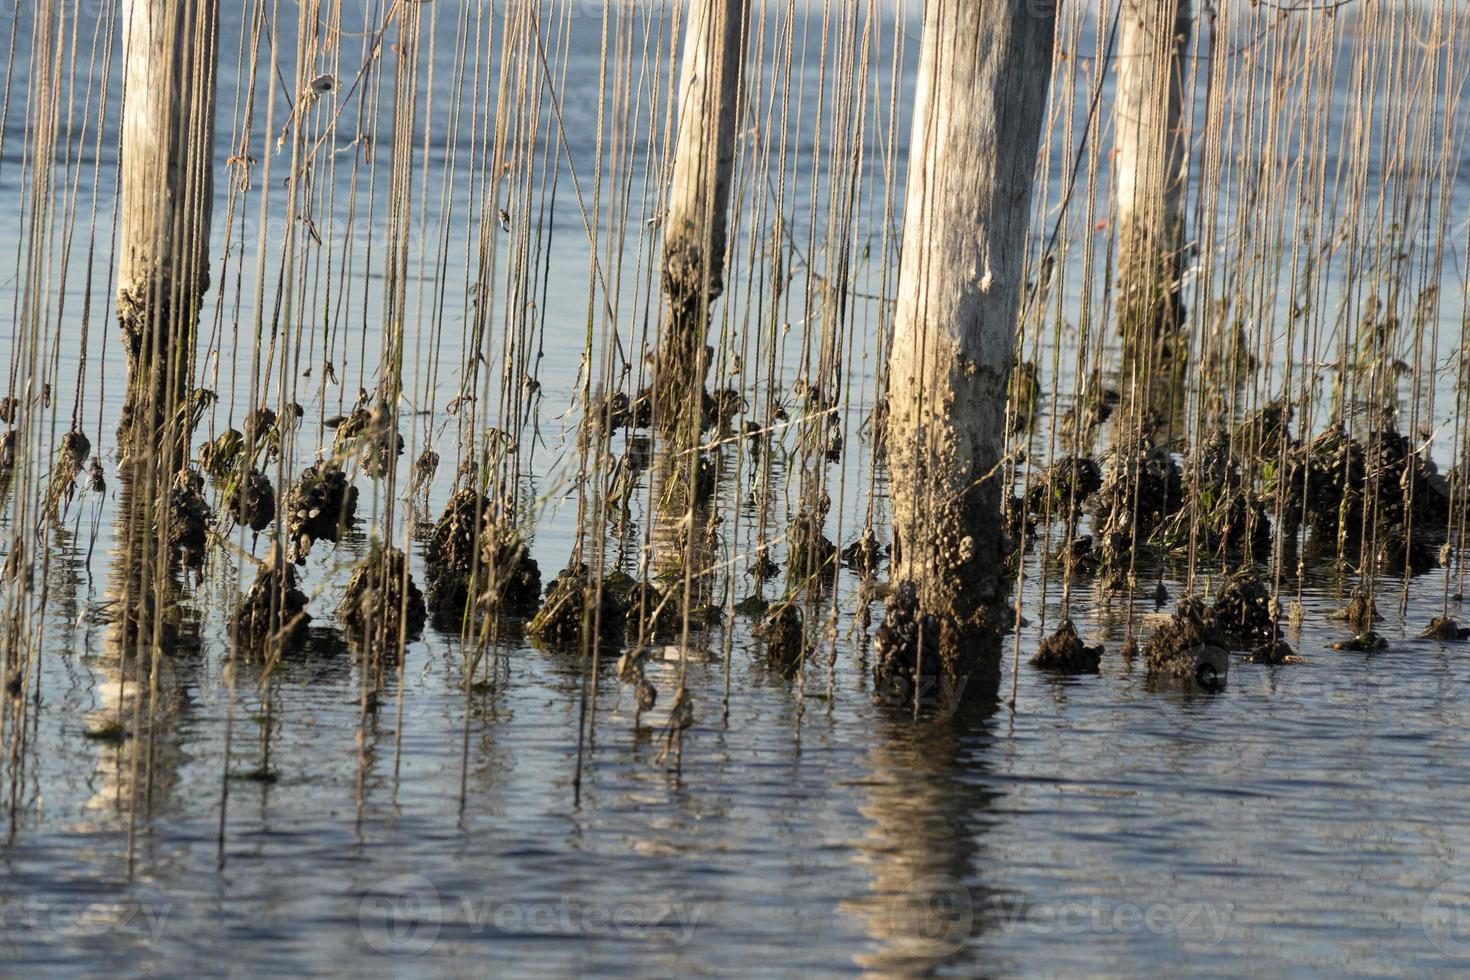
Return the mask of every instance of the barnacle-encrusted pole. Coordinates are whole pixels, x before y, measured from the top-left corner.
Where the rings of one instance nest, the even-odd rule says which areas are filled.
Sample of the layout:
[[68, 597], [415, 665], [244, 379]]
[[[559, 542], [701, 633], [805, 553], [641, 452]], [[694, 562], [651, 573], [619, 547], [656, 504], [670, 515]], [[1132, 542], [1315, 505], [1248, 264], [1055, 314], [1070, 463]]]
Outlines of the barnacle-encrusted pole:
[[219, 19], [218, 0], [124, 0], [122, 21], [125, 79], [121, 158], [118, 313], [128, 365], [128, 387], [119, 437], [125, 448], [148, 446], [188, 395], [199, 309], [209, 283], [209, 243], [213, 190], [212, 160]]
[[735, 157], [742, 69], [745, 53], [749, 0], [688, 0], [676, 114], [677, 129], [664, 225], [662, 281], [667, 307], [655, 369], [655, 408], [660, 428], [673, 429], [688, 415], [698, 416], [707, 366], [705, 350], [710, 304], [723, 293], [728, 214]]
[[926, 6], [911, 144], [897, 319], [889, 367], [890, 414], [887, 441], [896, 541], [891, 621], [914, 615], [935, 625], [948, 666], [988, 635], [986, 613], [1004, 598], [1006, 539], [1001, 518], [1002, 482], [998, 466], [1003, 454], [1007, 395], [1038, 146], [1049, 85], [1055, 23], [1052, 7], [1027, 0], [932, 0]]
[[1190, 0], [1122, 0], [1115, 112], [1114, 192], [1117, 214], [1118, 317], [1122, 333], [1136, 348], [1166, 339], [1178, 330], [1184, 319], [1179, 287], [1185, 258], [1185, 202], [1188, 165], [1188, 142], [1184, 114], [1186, 71], [1192, 24]]

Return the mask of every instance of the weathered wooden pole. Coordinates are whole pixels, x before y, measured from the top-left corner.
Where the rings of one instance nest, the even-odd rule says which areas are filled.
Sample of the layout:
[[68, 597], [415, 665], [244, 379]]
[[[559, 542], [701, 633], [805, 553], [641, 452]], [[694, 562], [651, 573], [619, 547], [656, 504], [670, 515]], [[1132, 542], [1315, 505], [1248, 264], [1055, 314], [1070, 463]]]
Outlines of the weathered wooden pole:
[[709, 307], [723, 293], [728, 214], [739, 120], [739, 92], [745, 52], [749, 0], [688, 0], [678, 94], [677, 129], [664, 225], [663, 286], [667, 307], [655, 369], [655, 413], [662, 428], [672, 428], [691, 411], [698, 414], [707, 367], [706, 340]]
[[897, 316], [889, 364], [889, 414], [887, 448], [896, 541], [889, 632], [876, 660], [908, 657], [901, 623], [934, 624], [943, 642], [939, 651], [949, 668], [993, 634], [987, 614], [1005, 599], [1007, 542], [1001, 515], [1006, 404], [1038, 147], [1050, 80], [1055, 22], [1053, 5], [1032, 0], [930, 0], [926, 5], [910, 155]]
[[1114, 181], [1117, 224], [1118, 315], [1121, 332], [1137, 347], [1165, 340], [1180, 328], [1184, 314], [1180, 295], [1185, 243], [1185, 203], [1188, 162], [1188, 141], [1184, 118], [1186, 70], [1192, 25], [1190, 0], [1122, 0], [1116, 83]]
[[146, 650], [154, 671], [162, 651], [180, 646], [186, 629], [174, 609], [177, 597], [171, 574], [183, 536], [172, 518], [189, 510], [171, 507], [171, 498], [188, 499], [189, 483], [179, 472], [189, 457], [190, 413], [179, 410], [190, 396], [194, 346], [202, 300], [209, 284], [209, 243], [213, 191], [212, 156], [219, 0], [122, 0], [124, 79], [119, 215], [118, 317], [129, 372], [118, 436], [123, 455], [118, 513], [118, 568], [115, 574], [117, 640], [123, 653]]
[[118, 313], [128, 365], [128, 387], [119, 436], [124, 448], [154, 445], [178, 404], [188, 396], [200, 307], [209, 283], [209, 242], [213, 193], [213, 153], [219, 0], [123, 0], [122, 21], [125, 80], [121, 159]]

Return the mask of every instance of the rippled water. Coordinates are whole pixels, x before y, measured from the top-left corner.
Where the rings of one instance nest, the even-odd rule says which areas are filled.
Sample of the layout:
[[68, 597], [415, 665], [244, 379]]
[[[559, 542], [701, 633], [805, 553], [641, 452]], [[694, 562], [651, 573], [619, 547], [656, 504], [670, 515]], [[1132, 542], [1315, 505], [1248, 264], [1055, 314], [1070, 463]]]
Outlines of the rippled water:
[[[1030, 569], [1017, 677], [1009, 649], [996, 677], [968, 679], [955, 707], [927, 708], [916, 721], [903, 693], [874, 691], [864, 642], [853, 640], [856, 583], [844, 572], [837, 585], [835, 629], [799, 683], [767, 665], [744, 620], [693, 638], [686, 676], [697, 710], [677, 771], [658, 761], [678, 666], [674, 653], [648, 669], [661, 706], [635, 731], [632, 694], [604, 672], [576, 795], [583, 667], [577, 655], [537, 649], [510, 635], [494, 650], [493, 683], [466, 689], [460, 641], [432, 630], [410, 648], [375, 711], [362, 713], [363, 675], [332, 625], [333, 580], [367, 548], [359, 533], [313, 574], [313, 641], [260, 684], [260, 665], [241, 663], [232, 712], [222, 635], [237, 585], [235, 568], [213, 568], [188, 603], [203, 625], [204, 649], [168, 659], [158, 683], [161, 726], [143, 761], [90, 732], [117, 711], [122, 661], [108, 634], [111, 498], [53, 537], [46, 649], [26, 753], [11, 763], [0, 877], [0, 972], [425, 975], [712, 974], [1426, 973], [1469, 965], [1470, 826], [1462, 820], [1470, 777], [1470, 648], [1411, 638], [1440, 611], [1441, 578], [1416, 579], [1399, 609], [1400, 579], [1378, 583], [1388, 650], [1370, 655], [1329, 650], [1349, 632], [1330, 618], [1353, 584], [1325, 570], [1308, 576], [1302, 623], [1287, 638], [1309, 664], [1275, 668], [1236, 662], [1221, 694], [1156, 691], [1118, 651], [1131, 610], [1103, 592], [1074, 595], [1073, 617], [1110, 646], [1100, 676], [1058, 679], [1025, 666], [1043, 629], [1061, 616], [1052, 594], [1044, 610]], [[586, 282], [586, 242], [568, 232], [553, 262], [543, 380], [547, 406], [567, 403], [575, 383]], [[854, 445], [830, 533], [845, 545], [861, 522], [867, 451]], [[560, 569], [571, 547], [573, 505], [549, 506], [533, 542], [544, 572]], [[0, 202], [18, 202], [10, 143]], [[573, 57], [574, 78], [595, 72], [595, 46]], [[572, 436], [548, 430], [548, 466]], [[1183, 595], [1177, 568], [1160, 572], [1171, 599]], [[557, 220], [576, 228], [577, 211], [564, 197]], [[1159, 613], [1152, 598], [1135, 601], [1134, 619]], [[102, 410], [108, 432], [116, 415], [116, 384]], [[850, 432], [872, 407], [855, 397]], [[220, 854], [221, 789], [230, 797]], [[436, 510], [448, 493], [445, 474], [431, 497]], [[224, 764], [226, 726], [233, 723], [234, 753]], [[324, 410], [309, 407], [304, 429], [311, 432]]]
[[[730, 719], [719, 719], [723, 667], [717, 657], [690, 662], [688, 680], [701, 711], [677, 775], [656, 764], [660, 738], [632, 731], [630, 695], [605, 682], [579, 806], [573, 803], [579, 680], [574, 659], [510, 644], [498, 651], [496, 690], [463, 693], [455, 644], [434, 635], [409, 650], [401, 708], [385, 705], [359, 737], [359, 679], [347, 654], [325, 642], [290, 660], [273, 684], [269, 784], [234, 781], [224, 868], [216, 852], [225, 684], [218, 658], [172, 663], [163, 687], [177, 702], [154, 753], [157, 772], [131, 878], [126, 859], [127, 774], [115, 771], [116, 752], [84, 737], [109, 670], [98, 629], [56, 643], [0, 890], [7, 963], [145, 972], [194, 968], [308, 973], [831, 972], [940, 969], [957, 973], [1344, 970], [1411, 972], [1448, 966], [1463, 948], [1457, 912], [1470, 869], [1470, 832], [1460, 818], [1467, 780], [1467, 659], [1461, 647], [1414, 639], [1390, 616], [1390, 650], [1369, 656], [1326, 649], [1347, 632], [1323, 621], [1341, 602], [1323, 589], [1306, 595], [1306, 628], [1288, 637], [1311, 664], [1282, 668], [1236, 663], [1224, 694], [1151, 693], [1140, 670], [1111, 652], [1099, 677], [1058, 680], [1023, 667], [1014, 712], [991, 690], [967, 690], [961, 709], [913, 721], [905, 707], [873, 694], [860, 651], [841, 651], [830, 690], [815, 670], [803, 705], [792, 682], [771, 674], [743, 638], [733, 649]], [[675, 665], [649, 672], [667, 699]], [[1416, 601], [1406, 615], [1417, 626], [1438, 610]], [[247, 747], [265, 722], [238, 718]]]

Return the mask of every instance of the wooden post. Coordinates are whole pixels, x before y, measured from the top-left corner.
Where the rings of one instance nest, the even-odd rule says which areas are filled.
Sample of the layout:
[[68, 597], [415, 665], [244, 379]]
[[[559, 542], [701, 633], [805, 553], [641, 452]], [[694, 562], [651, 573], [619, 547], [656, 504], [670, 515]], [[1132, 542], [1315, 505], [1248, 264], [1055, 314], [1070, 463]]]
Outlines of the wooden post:
[[1118, 318], [1122, 334], [1136, 347], [1137, 341], [1158, 342], [1176, 332], [1184, 317], [1180, 294], [1185, 242], [1185, 199], [1189, 144], [1183, 117], [1187, 57], [1192, 25], [1190, 0], [1122, 0], [1119, 42], [1115, 118], [1114, 189], [1117, 217]]
[[895, 599], [942, 629], [942, 653], [948, 667], [988, 634], [986, 614], [1004, 599], [1007, 543], [1001, 517], [1006, 402], [1038, 148], [1050, 79], [1055, 21], [1052, 5], [1026, 0], [929, 0], [926, 6], [911, 144], [897, 316], [889, 366], [889, 415], [887, 447], [896, 540], [894, 567]]
[[[212, 155], [218, 39], [218, 0], [123, 0], [122, 21], [125, 81], [122, 138], [118, 312], [128, 364], [128, 388], [119, 436], [123, 447], [153, 445], [178, 404], [189, 395], [199, 311], [209, 283], [209, 242], [213, 193]], [[175, 432], [166, 444], [172, 445], [181, 435]]]
[[663, 428], [673, 428], [689, 409], [698, 413], [707, 366], [705, 346], [710, 304], [723, 293], [728, 213], [739, 116], [739, 91], [745, 52], [748, 0], [688, 0], [679, 88], [673, 168], [664, 218], [663, 285], [667, 308], [655, 370], [655, 412]]

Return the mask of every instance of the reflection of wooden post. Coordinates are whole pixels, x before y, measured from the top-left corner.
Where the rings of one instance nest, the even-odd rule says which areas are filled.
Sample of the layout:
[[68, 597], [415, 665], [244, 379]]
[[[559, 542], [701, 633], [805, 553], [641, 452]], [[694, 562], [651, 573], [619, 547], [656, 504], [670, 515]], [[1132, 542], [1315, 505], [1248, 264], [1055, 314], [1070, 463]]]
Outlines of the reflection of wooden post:
[[851, 790], [856, 808], [866, 822], [865, 832], [855, 840], [854, 860], [864, 868], [870, 885], [841, 903], [838, 909], [866, 932], [869, 942], [852, 960], [868, 974], [886, 976], [981, 973], [973, 954], [991, 926], [985, 919], [988, 910], [998, 907], [983, 881], [994, 805], [1004, 799], [997, 791], [976, 787], [968, 777], [970, 746], [994, 735], [1000, 678], [999, 662], [989, 669], [953, 683], [941, 677], [931, 692], [936, 708], [918, 729], [913, 718], [911, 697], [906, 690], [880, 688], [869, 721], [869, 734], [861, 764], [872, 776]]
[[118, 309], [130, 374], [120, 437], [125, 446], [153, 444], [154, 434], [188, 392], [199, 311], [209, 280], [208, 259], [213, 189], [212, 164], [218, 36], [218, 0], [124, 0], [122, 21], [125, 78], [122, 153]]
[[1176, 331], [1183, 319], [1180, 291], [1185, 235], [1184, 211], [1188, 148], [1183, 116], [1186, 62], [1191, 33], [1190, 0], [1122, 0], [1116, 98], [1114, 189], [1118, 220], [1119, 324], [1126, 338], [1150, 341]]
[[746, 42], [747, 0], [688, 0], [677, 110], [677, 132], [665, 223], [663, 286], [668, 306], [656, 371], [660, 425], [673, 427], [683, 407], [698, 411], [706, 370], [705, 349], [709, 304], [723, 292], [728, 213], [739, 119], [739, 89]]
[[890, 365], [890, 418], [887, 443], [897, 544], [894, 581], [915, 586], [920, 609], [966, 634], [1003, 595], [1005, 539], [1000, 512], [1002, 481], [996, 470], [1003, 453], [1007, 392], [1037, 154], [1050, 77], [1055, 13], [1031, 0], [932, 0], [926, 6], [910, 156], [898, 308]]

